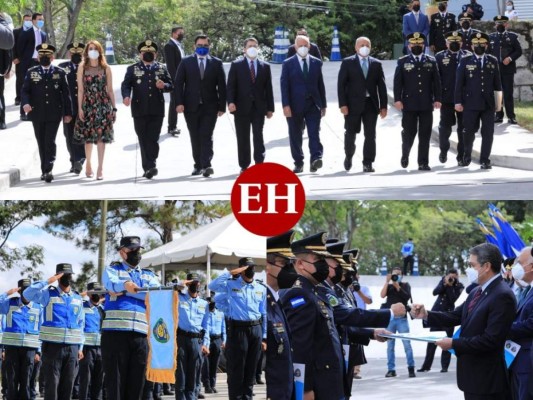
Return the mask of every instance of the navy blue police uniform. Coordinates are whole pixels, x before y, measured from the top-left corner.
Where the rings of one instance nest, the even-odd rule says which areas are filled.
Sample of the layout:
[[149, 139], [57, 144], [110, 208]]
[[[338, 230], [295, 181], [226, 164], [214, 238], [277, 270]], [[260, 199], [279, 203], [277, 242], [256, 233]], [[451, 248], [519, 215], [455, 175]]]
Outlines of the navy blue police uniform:
[[430, 46], [434, 46], [434, 52], [435, 54], [441, 51], [446, 50], [446, 43], [445, 34], [450, 31], [455, 31], [457, 28], [456, 18], [455, 14], [445, 11], [442, 12], [440, 11], [431, 15], [430, 19], [429, 44]]
[[471, 28], [471, 23], [473, 19], [472, 15], [466, 12], [464, 12], [458, 15], [459, 26], [461, 27], [460, 31], [463, 36], [462, 45], [461, 49], [463, 50], [472, 51], [472, 39], [476, 34], [480, 32], [479, 30]]

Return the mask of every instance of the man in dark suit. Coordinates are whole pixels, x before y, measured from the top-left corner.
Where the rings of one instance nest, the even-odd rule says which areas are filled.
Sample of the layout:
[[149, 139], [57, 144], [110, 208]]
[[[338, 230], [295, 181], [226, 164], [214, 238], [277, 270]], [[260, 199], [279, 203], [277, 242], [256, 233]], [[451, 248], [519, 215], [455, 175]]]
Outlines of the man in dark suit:
[[430, 18], [429, 43], [431, 49], [435, 54], [446, 49], [446, 44], [445, 33], [457, 30], [456, 16], [454, 14], [447, 12], [447, 1], [440, 1], [438, 5], [439, 12], [432, 14]]
[[[41, 30], [44, 26], [44, 19], [42, 13], [34, 13], [32, 16], [32, 28], [25, 31], [20, 32], [17, 43], [17, 50], [16, 48], [17, 57], [20, 61], [18, 66], [21, 70], [20, 72], [22, 76], [26, 77], [26, 73], [28, 69], [39, 64], [38, 56], [36, 48], [39, 45], [47, 41], [47, 35]], [[21, 102], [20, 109], [21, 120], [28, 121], [29, 119], [23, 109], [23, 105]]]
[[[315, 43], [310, 42], [310, 45], [309, 54], [319, 59], [319, 60], [323, 60], [322, 59], [321, 53], [318, 47]], [[288, 51], [287, 58], [294, 56], [296, 53], [296, 48], [294, 44], [290, 46], [289, 45]], [[297, 32], [297, 36], [305, 36], [309, 38], [308, 32], [307, 32], [305, 28], [300, 28]]]
[[15, 66], [16, 80], [16, 93], [15, 104], [16, 106], [20, 105], [20, 93], [24, 79], [24, 75], [20, 66], [20, 59], [18, 55], [18, 48], [17, 44], [21, 33], [33, 28], [31, 13], [23, 15], [23, 22], [22, 26], [13, 30], [15, 42], [13, 49], [13, 62]]
[[227, 97], [228, 109], [234, 116], [237, 139], [238, 155], [238, 161], [242, 172], [247, 169], [251, 162], [250, 135], [250, 126], [252, 127], [254, 152], [253, 156], [255, 164], [263, 163], [265, 158], [265, 149], [263, 137], [263, 128], [266, 117], [271, 118], [274, 111], [274, 102], [271, 71], [268, 63], [258, 60], [258, 41], [254, 38], [247, 38], [244, 43], [244, 57], [233, 62], [229, 70], [227, 86]]
[[[514, 77], [516, 73], [516, 61], [522, 54], [522, 49], [516, 33], [507, 30], [509, 17], [499, 15], [494, 18], [497, 32], [489, 34], [490, 46], [490, 53], [498, 59], [499, 63], [500, 74], [506, 115], [510, 124], [517, 124], [516, 117], [514, 110]], [[495, 123], [499, 123], [503, 122], [503, 109], [495, 114]]]
[[363, 172], [375, 172], [371, 164], [375, 161], [376, 147], [376, 126], [378, 113], [384, 119], [387, 114], [387, 95], [384, 75], [381, 63], [376, 59], [369, 56], [371, 48], [371, 41], [366, 37], [359, 37], [355, 44], [356, 55], [347, 58], [342, 61], [338, 76], [338, 95], [340, 111], [344, 115], [345, 124], [344, 148], [346, 156], [344, 162], [345, 171], [349, 171], [352, 166], [352, 158], [355, 152], [355, 144], [356, 134], [361, 131], [361, 122], [363, 123], [365, 140], [363, 150]]
[[502, 257], [498, 248], [492, 244], [484, 243], [471, 248], [466, 272], [471, 281], [477, 282], [479, 286], [471, 292], [465, 302], [451, 312], [426, 311], [423, 305], [413, 305], [412, 317], [426, 319], [429, 326], [451, 327], [461, 325], [459, 337], [441, 339], [435, 343], [444, 350], [453, 349], [457, 357], [457, 382], [459, 389], [463, 391], [466, 400], [507, 400], [508, 380], [504, 354], [504, 346], [506, 338], [515, 316], [516, 308], [516, 299], [511, 289], [502, 279], [500, 272]]
[[460, 32], [461, 32], [463, 36], [462, 45], [461, 49], [464, 50], [472, 51], [472, 38], [480, 31], [475, 29], [471, 28], [471, 21], [473, 20], [473, 16], [466, 12], [459, 14], [458, 19], [459, 24], [461, 28]]
[[424, 40], [424, 45], [425, 49], [428, 45], [428, 38], [430, 26], [428, 17], [420, 10], [420, 0], [412, 0], [411, 9], [412, 11], [408, 13], [403, 16], [402, 25], [402, 32], [404, 39], [404, 44], [405, 48], [409, 48], [408, 36], [416, 32], [423, 34]]
[[[180, 63], [185, 54], [183, 42], [184, 34], [184, 28], [181, 26], [176, 26], [172, 28], [170, 40], [164, 45], [164, 51], [166, 66], [175, 84], [177, 70]], [[177, 129], [177, 115], [174, 95], [171, 93], [168, 114], [168, 133], [171, 135], [176, 136], [180, 134], [180, 129]]]
[[455, 110], [463, 113], [464, 135], [464, 155], [463, 164], [467, 167], [471, 161], [471, 155], [476, 132], [481, 125], [481, 135], [482, 139], [480, 159], [481, 169], [491, 169], [490, 155], [492, 146], [494, 130], [494, 122], [496, 106], [494, 92], [502, 90], [498, 61], [495, 57], [486, 53], [488, 46], [489, 38], [487, 34], [479, 32], [471, 39], [475, 54], [463, 57], [457, 69], [455, 92]]
[[518, 303], [514, 321], [509, 332], [508, 338], [521, 346], [519, 351], [510, 367], [511, 379], [511, 384], [513, 395], [513, 399], [520, 400], [529, 400], [533, 398], [532, 396], [528, 395], [528, 384], [533, 368], [531, 361], [531, 353], [533, 333], [533, 292], [530, 285], [533, 281], [533, 248], [530, 246], [523, 249], [517, 259], [515, 264], [512, 269], [513, 277], [524, 285], [518, 295]]
[[70, 95], [73, 107], [73, 117], [71, 121], [63, 124], [63, 129], [66, 140], [67, 147], [70, 157], [71, 167], [70, 172], [79, 175], [82, 169], [83, 163], [85, 159], [85, 150], [84, 145], [75, 143], [73, 139], [75, 123], [76, 123], [78, 110], [78, 90], [77, 75], [78, 67], [82, 60], [82, 54], [85, 47], [84, 43], [74, 42], [68, 45], [67, 48], [70, 54], [71, 60], [61, 63], [58, 66], [64, 69], [67, 75], [67, 79], [69, 86]]
[[430, 171], [429, 162], [429, 148], [433, 119], [433, 108], [439, 109], [441, 105], [441, 86], [437, 63], [433, 57], [423, 54], [424, 50], [425, 37], [422, 33], [416, 32], [408, 36], [410, 54], [399, 59], [394, 76], [394, 106], [402, 112], [402, 151], [401, 164], [402, 168], [407, 168], [409, 161], [409, 155], [417, 133], [419, 134], [418, 157], [418, 169], [422, 171]]
[[28, 113], [32, 122], [39, 150], [41, 165], [41, 179], [49, 183], [54, 179], [52, 172], [56, 155], [56, 146], [55, 141], [60, 122], [69, 123], [72, 118], [72, 105], [65, 71], [61, 68], [50, 65], [54, 57], [55, 47], [44, 43], [37, 46], [38, 57], [40, 65], [32, 67], [27, 72], [21, 94], [21, 102], [24, 112]]
[[284, 61], [280, 79], [283, 111], [288, 123], [291, 152], [295, 164], [294, 173], [303, 173], [304, 155], [302, 148], [303, 130], [304, 121], [306, 125], [309, 139], [310, 157], [310, 171], [315, 172], [322, 167], [323, 146], [320, 141], [320, 120], [325, 114], [327, 105], [326, 101], [325, 88], [322, 72], [322, 61], [309, 55], [310, 41], [306, 36], [298, 36], [295, 41], [297, 51], [296, 55]]
[[156, 61], [158, 47], [152, 40], [146, 40], [137, 45], [140, 56], [140, 61], [128, 67], [121, 89], [124, 105], [131, 107], [135, 130], [138, 137], [141, 153], [143, 172], [143, 177], [151, 179], [158, 174], [156, 163], [159, 152], [159, 146], [158, 142], [165, 113], [164, 107], [165, 103], [163, 92], [170, 92], [174, 89], [173, 81], [165, 66]]
[[202, 175], [209, 178], [214, 172], [211, 163], [213, 155], [213, 132], [218, 118], [226, 112], [226, 89], [225, 74], [221, 60], [209, 55], [210, 42], [207, 35], [198, 35], [195, 39], [195, 54], [184, 58], [179, 65], [175, 81], [175, 90], [176, 112], [184, 113], [191, 140], [194, 163], [193, 176]]

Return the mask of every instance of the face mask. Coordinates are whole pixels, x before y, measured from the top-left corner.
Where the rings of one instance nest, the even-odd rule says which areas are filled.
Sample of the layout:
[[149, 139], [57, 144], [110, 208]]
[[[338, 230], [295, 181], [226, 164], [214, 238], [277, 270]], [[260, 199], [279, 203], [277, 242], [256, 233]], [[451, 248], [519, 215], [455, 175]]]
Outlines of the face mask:
[[23, 22], [23, 26], [25, 29], [29, 29], [31, 28], [33, 24], [32, 24], [31, 20], [29, 21], [25, 21]]
[[184, 35], [185, 34], [181, 33], [177, 35], [177, 39], [178, 41], [182, 41], [184, 39]]
[[438, 7], [439, 11], [444, 12], [446, 9], [446, 5], [442, 4], [438, 4], [440, 5]]
[[505, 26], [501, 24], [498, 24], [496, 27], [497, 32], [501, 33], [505, 32]]
[[515, 280], [519, 280], [523, 279], [524, 275], [525, 275], [525, 271], [523, 267], [520, 263], [516, 263], [512, 268], [512, 275]]
[[468, 30], [470, 27], [470, 21], [464, 21], [460, 23], [462, 24], [461, 25], [464, 30]]
[[247, 56], [252, 59], [255, 59], [257, 57], [258, 53], [258, 49], [254, 47], [251, 47], [246, 50], [246, 52]]
[[88, 53], [88, 57], [91, 59], [95, 60], [99, 58], [99, 51], [97, 50], [89, 50]]
[[348, 287], [353, 283], [354, 279], [352, 276], [346, 276], [344, 280], [340, 283], [345, 287]]
[[82, 58], [81, 54], [77, 53], [73, 54], [72, 53], [71, 59], [72, 63], [77, 64], [79, 64], [81, 62]]
[[461, 47], [459, 42], [451, 42], [449, 45], [449, 47], [450, 51], [454, 52], [458, 52], [460, 50], [460, 46]]
[[40, 29], [44, 27], [44, 20], [41, 20], [37, 21], [37, 27]]
[[307, 56], [308, 52], [309, 52], [309, 48], [305, 47], [306, 46], [302, 46], [297, 49], [297, 52], [302, 58]]
[[71, 279], [71, 275], [69, 274], [64, 274], [59, 280], [60, 285], [64, 287], [66, 287], [70, 286]]
[[475, 4], [476, 2], [476, 0], [471, 0], [471, 4]]
[[480, 56], [484, 55], [486, 50], [484, 46], [479, 46], [479, 45], [474, 47], [474, 51], [476, 55]]
[[370, 48], [366, 46], [362, 46], [359, 50], [359, 54], [363, 57], [367, 57], [370, 53]]
[[420, 5], [413, 5], [412, 9], [414, 10], [412, 11], [418, 12], [420, 9]]
[[294, 270], [294, 266], [293, 268], [292, 264], [289, 266], [287, 266], [281, 269], [277, 277], [278, 285], [280, 289], [287, 289], [291, 288], [298, 277], [298, 275]]
[[42, 66], [46, 67], [50, 66], [51, 62], [51, 61], [50, 57], [46, 56], [40, 56], [39, 58], [39, 62]]
[[203, 47], [197, 47], [195, 50], [196, 54], [203, 57], [203, 56], [207, 56], [207, 55], [209, 52], [209, 48]]
[[478, 283], [479, 275], [478, 271], [476, 270], [472, 267], [468, 267], [465, 271], [468, 279], [470, 283]]
[[422, 46], [416, 45], [418, 46], [413, 46], [411, 49], [412, 54], [416, 56], [418, 56], [422, 54], [423, 50]]
[[320, 260], [313, 263], [311, 263], [315, 266], [316, 270], [317, 271], [311, 274], [315, 280], [319, 283], [323, 282], [329, 275], [329, 266], [325, 260]]
[[143, 53], [142, 57], [145, 62], [153, 62], [155, 58], [155, 54], [152, 52], [147, 52]]
[[402, 280], [402, 275], [398, 275], [397, 283], [398, 282], [399, 284]]
[[190, 293], [194, 294], [198, 292], [198, 287], [199, 285], [196, 281], [195, 283], [191, 283], [188, 289]]
[[506, 8], [508, 11], [512, 11], [513, 7], [512, 5], [507, 5]]
[[331, 279], [332, 283], [335, 284], [339, 283], [341, 281], [343, 272], [341, 267], [339, 266], [338, 265], [335, 269], [335, 274]]
[[210, 311], [214, 311], [215, 309], [215, 303], [209, 303], [209, 309]]
[[100, 300], [100, 296], [97, 294], [92, 294], [90, 297], [91, 301], [96, 304], [97, 302], [98, 304]]
[[255, 272], [255, 267], [253, 266], [249, 266], [244, 272], [244, 276], [248, 279], [253, 279]]
[[136, 267], [140, 262], [142, 258], [142, 256], [139, 251], [132, 251], [128, 253], [127, 254], [126, 262], [130, 265], [134, 267]]

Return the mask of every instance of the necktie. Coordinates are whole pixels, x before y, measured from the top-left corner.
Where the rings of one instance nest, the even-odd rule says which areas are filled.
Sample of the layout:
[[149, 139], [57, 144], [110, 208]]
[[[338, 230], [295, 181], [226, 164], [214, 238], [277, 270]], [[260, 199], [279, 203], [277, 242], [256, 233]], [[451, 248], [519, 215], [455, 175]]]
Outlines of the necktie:
[[199, 65], [200, 72], [200, 76], [203, 81], [205, 69], [204, 62], [203, 58], [200, 58], [200, 67]]
[[416, 63], [419, 63], [420, 61], [419, 57], [418, 56], [416, 57], [415, 58]]
[[368, 72], [367, 58], [363, 58], [362, 63], [362, 68], [364, 75], [365, 78], [367, 78]]
[[255, 83], [256, 76], [255, 73], [254, 62], [252, 61], [250, 61], [250, 71], [252, 83]]
[[419, 16], [417, 12], [415, 15], [415, 19], [417, 26], [419, 22]]
[[307, 80], [308, 74], [309, 72], [307, 63], [306, 58], [303, 58], [303, 71], [304, 79]]
[[469, 315], [481, 297], [482, 291], [481, 287], [479, 287], [473, 297], [471, 301], [468, 305], [468, 313]]
[[483, 67], [482, 58], [483, 57], [479, 57], [478, 59], [477, 57], [477, 62], [480, 70], [480, 72]]
[[525, 301], [527, 297], [527, 295], [531, 287], [532, 286], [527, 286], [526, 288], [522, 288], [518, 298], [518, 308], [520, 308], [523, 304]]

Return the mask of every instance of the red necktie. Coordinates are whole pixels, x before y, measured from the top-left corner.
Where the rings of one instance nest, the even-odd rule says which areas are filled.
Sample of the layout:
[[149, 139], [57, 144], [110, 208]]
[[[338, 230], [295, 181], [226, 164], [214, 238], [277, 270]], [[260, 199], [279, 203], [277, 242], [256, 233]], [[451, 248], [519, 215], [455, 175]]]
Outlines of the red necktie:
[[482, 290], [483, 289], [479, 288], [474, 295], [471, 301], [468, 305], [468, 314], [470, 314], [473, 309], [478, 302], [481, 297], [482, 291]]
[[255, 73], [254, 62], [252, 61], [250, 61], [250, 70], [252, 83], [255, 83], [255, 77], [256, 79]]

